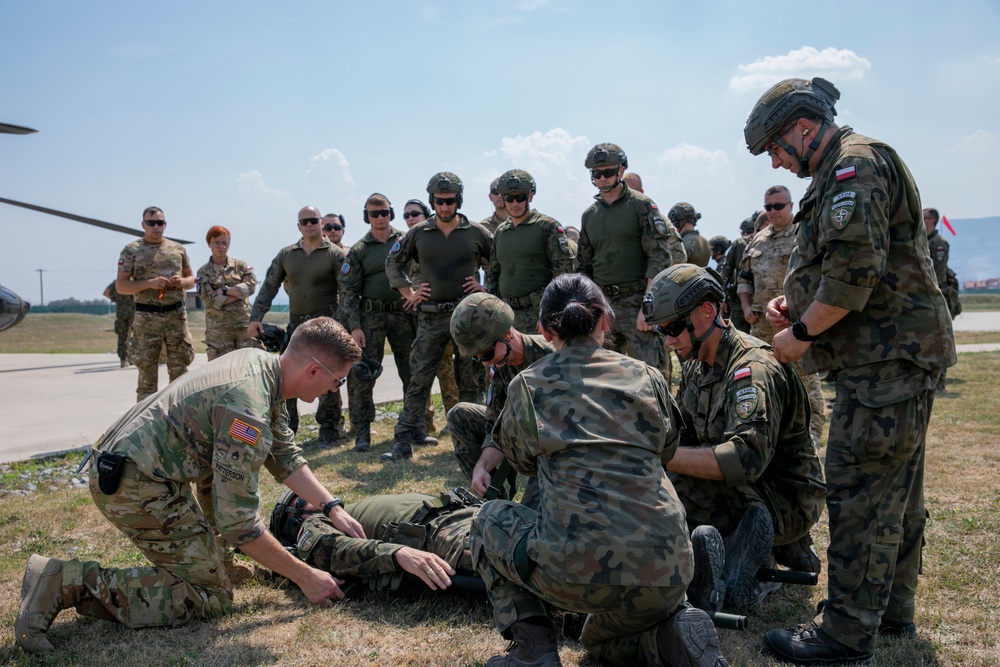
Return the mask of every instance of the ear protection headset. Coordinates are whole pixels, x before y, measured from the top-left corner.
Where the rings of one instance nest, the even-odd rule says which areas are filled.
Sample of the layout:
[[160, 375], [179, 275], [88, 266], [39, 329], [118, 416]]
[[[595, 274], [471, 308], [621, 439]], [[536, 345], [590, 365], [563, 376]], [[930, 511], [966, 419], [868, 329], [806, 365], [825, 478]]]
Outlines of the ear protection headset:
[[[369, 223], [369, 218], [367, 208], [368, 203], [370, 203], [372, 199], [377, 196], [384, 198], [388, 204], [390, 213], [389, 217], [390, 223], [395, 217], [394, 210], [388, 198], [380, 193], [375, 192], [366, 200], [363, 212], [363, 218], [365, 223]], [[408, 205], [411, 202], [407, 202]]]

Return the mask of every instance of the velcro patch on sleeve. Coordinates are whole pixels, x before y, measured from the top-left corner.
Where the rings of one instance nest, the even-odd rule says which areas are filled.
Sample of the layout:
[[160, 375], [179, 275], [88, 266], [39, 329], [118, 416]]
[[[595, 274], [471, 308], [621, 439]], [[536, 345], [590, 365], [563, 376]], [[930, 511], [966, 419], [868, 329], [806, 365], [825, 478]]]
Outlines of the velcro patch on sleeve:
[[733, 373], [733, 379], [738, 380], [752, 376], [751, 375], [751, 370], [749, 367], [746, 367], [735, 370]]
[[835, 171], [835, 178], [837, 182], [840, 182], [854, 178], [857, 176], [857, 171], [856, 166], [851, 166], [840, 169]]
[[260, 435], [260, 430], [238, 419], [234, 419], [229, 431], [229, 435], [250, 445], [256, 445]]

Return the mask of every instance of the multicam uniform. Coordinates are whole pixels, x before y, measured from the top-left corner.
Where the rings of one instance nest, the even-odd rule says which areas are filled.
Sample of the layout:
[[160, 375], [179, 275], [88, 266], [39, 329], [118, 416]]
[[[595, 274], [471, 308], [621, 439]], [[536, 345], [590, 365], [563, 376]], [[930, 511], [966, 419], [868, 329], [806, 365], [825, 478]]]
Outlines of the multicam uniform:
[[[493, 238], [486, 229], [458, 213], [459, 224], [446, 236], [436, 225], [436, 215], [410, 229], [403, 238], [394, 244], [386, 260], [386, 272], [391, 286], [396, 290], [410, 284], [406, 270], [412, 260], [418, 262], [422, 278], [431, 287], [430, 299], [419, 304], [417, 330], [410, 357], [411, 382], [404, 398], [404, 406], [396, 428], [397, 433], [419, 430], [424, 420], [423, 411], [439, 364], [446, 346], [451, 340], [449, 328], [451, 313], [458, 301], [465, 296], [463, 284], [467, 277], [478, 273], [479, 267], [488, 262]], [[455, 357], [456, 378], [459, 389], [459, 400], [474, 402], [479, 394], [477, 375], [482, 375], [480, 365], [468, 359]]]
[[107, 290], [110, 299], [115, 305], [115, 318], [114, 331], [117, 336], [117, 353], [121, 361], [125, 362], [129, 361], [129, 336], [135, 312], [133, 295], [125, 295], [118, 293], [115, 281], [112, 281]]
[[[170, 381], [182, 375], [194, 359], [194, 351], [187, 323], [183, 289], [179, 287], [167, 287], [162, 290], [146, 289], [134, 295], [136, 311], [132, 328], [135, 342], [134, 361], [138, 369], [137, 397], [139, 401], [156, 392], [158, 381], [158, 366], [162, 346], [166, 345], [166, 360]], [[123, 250], [118, 263], [118, 270], [129, 274], [132, 280], [138, 282], [160, 277], [179, 275], [186, 269], [191, 270], [186, 250], [180, 244], [165, 238], [158, 244], [148, 243], [144, 238], [128, 244]]]
[[663, 340], [653, 332], [639, 332], [635, 325], [648, 280], [672, 264], [686, 261], [686, 251], [672, 224], [665, 222], [654, 202], [643, 194], [625, 187], [621, 196], [610, 205], [604, 202], [600, 194], [594, 196], [596, 201], [582, 214], [582, 227], [578, 253], [579, 270], [597, 283], [608, 297], [616, 315], [609, 337], [614, 349], [662, 370], [669, 377], [669, 362]]
[[741, 237], [734, 240], [720, 268], [720, 275], [726, 295], [726, 302], [728, 309], [729, 319], [740, 332], [750, 333], [750, 325], [746, 320], [743, 314], [741, 302], [736, 291], [739, 267], [747, 244], [747, 239]]
[[495, 440], [517, 472], [538, 477], [542, 505], [539, 513], [505, 500], [485, 503], [473, 521], [470, 542], [473, 560], [487, 586], [498, 628], [504, 633], [517, 621], [546, 616], [543, 600], [570, 611], [589, 613], [580, 638], [585, 650], [614, 665], [661, 665], [656, 644], [656, 627], [681, 605], [693, 571], [693, 559], [682, 507], [662, 467], [676, 451], [677, 435], [670, 416], [674, 408], [665, 381], [656, 369], [600, 347], [590, 338], [575, 338], [514, 378]]
[[563, 227], [555, 220], [533, 209], [525, 219], [515, 225], [509, 220], [500, 224], [494, 233], [493, 254], [485, 277], [491, 293], [501, 297], [514, 311], [514, 328], [523, 332], [535, 331], [541, 294], [553, 277], [576, 270], [575, 249], [571, 248]]
[[779, 363], [767, 345], [729, 325], [720, 341], [713, 365], [695, 362], [685, 363], [678, 392], [678, 405], [681, 416], [681, 446], [712, 448], [725, 479], [716, 481], [668, 473], [685, 508], [690, 529], [706, 524], [715, 526], [724, 536], [734, 532], [749, 504], [765, 505], [774, 521], [774, 545], [790, 544], [802, 538], [822, 515], [825, 488], [821, 466], [809, 432], [809, 410], [805, 391], [792, 365]]
[[75, 608], [83, 615], [118, 621], [130, 627], [175, 626], [231, 607], [233, 590], [222, 563], [222, 555], [207, 518], [191, 493], [192, 483], [211, 476], [217, 505], [216, 524], [228, 543], [238, 546], [256, 539], [266, 528], [258, 517], [258, 473], [262, 464], [280, 481], [305, 463], [287, 425], [281, 401], [281, 371], [277, 357], [259, 350], [239, 350], [192, 372], [132, 408], [109, 429], [95, 445], [95, 449], [123, 455], [128, 458], [118, 491], [106, 496], [99, 488], [97, 465], [91, 465], [90, 490], [97, 508], [143, 553], [153, 566], [126, 568], [101, 568], [97, 562], [69, 561], [64, 567], [64, 586], [83, 586], [87, 592]]
[[[460, 403], [448, 413], [448, 421], [456, 456], [463, 473], [471, 480], [475, 465], [485, 448], [497, 446], [493, 444], [493, 428], [507, 400], [507, 390], [510, 383], [517, 374], [543, 357], [555, 351], [555, 347], [540, 335], [521, 334], [524, 350], [524, 362], [519, 366], [504, 365], [500, 367], [490, 366], [489, 373], [491, 379], [485, 406], [466, 402]], [[537, 482], [531, 476], [522, 498], [522, 504], [537, 508]]]
[[[790, 223], [780, 231], [769, 225], [757, 232], [746, 245], [736, 278], [738, 294], [748, 294], [758, 319], [750, 326], [750, 335], [770, 344], [777, 331], [766, 319], [767, 304], [774, 298], [781, 295], [789, 257], [796, 243], [798, 224]], [[821, 442], [826, 426], [826, 407], [818, 374], [805, 372], [800, 361], [794, 364], [808, 395], [811, 413], [810, 430], [817, 444]]]
[[488, 230], [493, 235], [501, 223], [502, 223], [507, 219], [506, 217], [502, 218], [494, 211], [490, 216], [479, 223]]
[[784, 291], [791, 321], [798, 320], [813, 300], [848, 309], [847, 315], [820, 335], [806, 351], [802, 361], [807, 372], [831, 371], [837, 380], [825, 466], [830, 529], [828, 597], [824, 612], [816, 619], [825, 632], [852, 649], [871, 650], [881, 619], [911, 623], [926, 513], [923, 498], [924, 445], [937, 372], [956, 362], [951, 320], [931, 267], [918, 192], [906, 165], [889, 146], [842, 127], [831, 138], [798, 209], [798, 244], [791, 257]]
[[[218, 265], [211, 259], [199, 269], [196, 275], [197, 288], [205, 307], [205, 342], [208, 359], [212, 360], [236, 349], [245, 348], [262, 348], [261, 343], [247, 333], [250, 312], [247, 298], [256, 290], [257, 280], [252, 268], [242, 260], [228, 258], [225, 266]], [[236, 301], [225, 303], [228, 297], [237, 297]], [[227, 294], [221, 293], [224, 286]]]
[[687, 262], [702, 267], [706, 267], [711, 257], [711, 250], [709, 244], [700, 234], [696, 229], [690, 229], [680, 234], [687, 256]]
[[[385, 242], [379, 241], [369, 232], [348, 251], [347, 260], [342, 268], [341, 281], [342, 285], [341, 320], [349, 331], [361, 329], [365, 338], [364, 355], [383, 362], [385, 341], [388, 340], [404, 393], [410, 382], [409, 354], [414, 338], [414, 329], [410, 315], [403, 310], [403, 300], [400, 294], [390, 287], [385, 270], [385, 262], [389, 249], [402, 237], [402, 232], [390, 227], [390, 233]], [[355, 380], [353, 408], [350, 419], [354, 425], [374, 422], [376, 414], [373, 393], [375, 380]]]

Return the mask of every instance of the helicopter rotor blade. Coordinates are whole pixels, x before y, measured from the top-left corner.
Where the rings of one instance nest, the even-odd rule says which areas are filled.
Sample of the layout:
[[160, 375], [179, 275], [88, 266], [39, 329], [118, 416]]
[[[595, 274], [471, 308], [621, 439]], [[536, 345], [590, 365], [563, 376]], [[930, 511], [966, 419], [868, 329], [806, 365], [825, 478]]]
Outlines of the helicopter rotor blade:
[[[118, 232], [127, 234], [141, 238], [144, 234], [143, 230], [123, 226], [87, 217], [77, 215], [35, 205], [8, 199], [0, 198], [0, 203], [4, 203], [60, 217]], [[165, 237], [178, 243], [185, 244], [191, 244], [191, 241], [177, 239], [170, 237]]]
[[5, 123], [0, 123], [0, 133], [15, 134], [28, 134], [35, 133], [38, 131], [31, 128]]

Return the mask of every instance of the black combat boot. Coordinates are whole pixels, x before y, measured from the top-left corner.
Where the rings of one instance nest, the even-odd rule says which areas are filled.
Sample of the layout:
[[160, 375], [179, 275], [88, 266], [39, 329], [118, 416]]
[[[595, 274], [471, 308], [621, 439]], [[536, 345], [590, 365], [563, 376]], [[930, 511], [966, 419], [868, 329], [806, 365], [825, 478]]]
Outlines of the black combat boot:
[[696, 527], [691, 536], [694, 559], [694, 576], [687, 590], [687, 597], [690, 604], [703, 610], [715, 612], [720, 611], [725, 599], [726, 582], [724, 578], [725, 550], [723, 538], [717, 529], [710, 525]]
[[874, 652], [853, 649], [841, 644], [812, 622], [799, 625], [796, 629], [771, 629], [764, 635], [763, 644], [773, 655], [784, 661], [802, 665], [849, 664], [860, 664], [872, 662], [874, 658]]
[[370, 422], [361, 422], [354, 425], [355, 431], [355, 444], [353, 452], [367, 452], [371, 450]]
[[796, 571], [810, 572], [818, 574], [821, 570], [821, 563], [818, 555], [813, 547], [813, 540], [808, 533], [800, 539], [789, 544], [774, 547], [773, 554], [777, 563]]
[[549, 619], [535, 618], [516, 622], [510, 628], [513, 636], [512, 643], [506, 655], [492, 657], [486, 663], [486, 667], [561, 667], [554, 627]]
[[438, 439], [431, 436], [425, 431], [420, 430], [413, 435], [412, 446], [435, 446], [439, 444]]
[[728, 661], [722, 656], [718, 634], [713, 622], [706, 612], [695, 607], [685, 606], [659, 625], [657, 632], [657, 647], [660, 659], [663, 663], [672, 667], [729, 667]]
[[414, 436], [414, 432], [410, 431], [401, 431], [395, 434], [391, 451], [380, 456], [380, 461], [385, 462], [398, 462], [412, 458], [412, 440]]
[[767, 509], [761, 505], [751, 505], [744, 513], [736, 530], [725, 539], [725, 578], [726, 582], [725, 595], [728, 606], [741, 613], [750, 609], [758, 595], [757, 584], [757, 572], [770, 561], [774, 535], [773, 522]]

